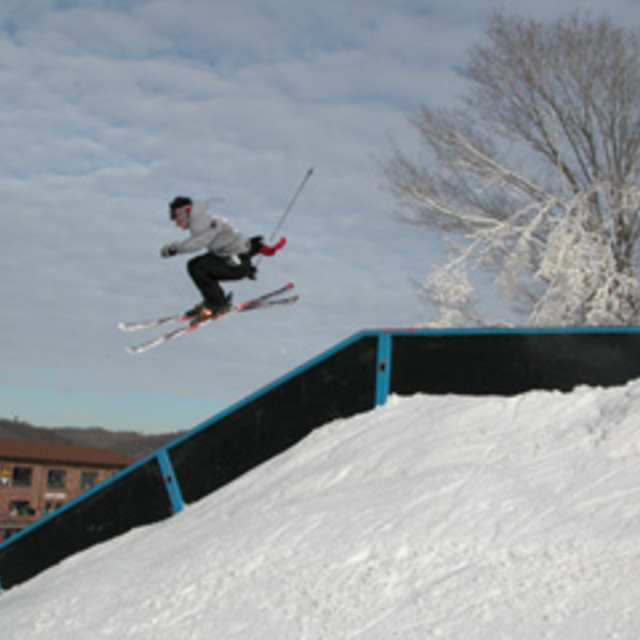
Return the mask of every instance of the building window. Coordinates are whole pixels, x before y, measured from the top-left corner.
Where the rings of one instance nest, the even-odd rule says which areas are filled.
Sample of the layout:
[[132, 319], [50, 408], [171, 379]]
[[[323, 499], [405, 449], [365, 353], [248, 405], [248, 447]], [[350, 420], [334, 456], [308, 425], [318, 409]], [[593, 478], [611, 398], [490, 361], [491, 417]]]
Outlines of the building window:
[[62, 469], [49, 469], [47, 476], [47, 486], [50, 488], [64, 488], [66, 481], [66, 471]]
[[94, 471], [81, 471], [81, 490], [85, 491], [95, 486], [97, 483], [98, 474]]
[[30, 467], [17, 466], [13, 468], [12, 481], [12, 486], [31, 486], [32, 480], [32, 468]]
[[10, 515], [15, 516], [30, 516], [35, 515], [35, 511], [31, 505], [29, 501], [21, 500], [15, 500], [10, 502], [9, 507], [9, 511]]
[[20, 532], [22, 530], [19, 528], [12, 528], [8, 527], [10, 528], [0, 528], [0, 541], [4, 541], [9, 539], [10, 538], [14, 535]]
[[51, 513], [62, 507], [64, 503], [60, 501], [47, 501], [44, 506], [43, 512], [46, 514]]

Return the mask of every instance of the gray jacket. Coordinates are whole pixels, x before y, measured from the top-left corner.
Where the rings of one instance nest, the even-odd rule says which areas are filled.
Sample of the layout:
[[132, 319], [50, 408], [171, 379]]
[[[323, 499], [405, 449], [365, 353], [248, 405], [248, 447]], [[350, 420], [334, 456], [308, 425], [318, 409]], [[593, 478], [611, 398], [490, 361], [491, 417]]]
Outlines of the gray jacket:
[[194, 202], [190, 217], [189, 228], [191, 237], [181, 242], [172, 245], [178, 253], [189, 253], [205, 249], [218, 256], [231, 258], [246, 253], [250, 250], [250, 243], [248, 239], [234, 228], [226, 219], [211, 215], [207, 212], [211, 205], [207, 202]]

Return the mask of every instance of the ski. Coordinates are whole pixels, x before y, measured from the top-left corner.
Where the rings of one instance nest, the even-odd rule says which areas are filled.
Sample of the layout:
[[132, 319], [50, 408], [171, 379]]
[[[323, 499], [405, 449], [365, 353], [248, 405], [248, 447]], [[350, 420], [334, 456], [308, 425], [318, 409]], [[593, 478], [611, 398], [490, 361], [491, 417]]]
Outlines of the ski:
[[187, 314], [175, 314], [177, 315], [166, 316], [158, 318], [141, 321], [125, 322], [119, 322], [117, 326], [121, 331], [134, 331], [142, 329], [157, 327], [167, 324], [177, 322], [185, 322], [190, 320], [192, 317]]
[[132, 354], [139, 354], [161, 345], [166, 342], [195, 331], [203, 325], [220, 319], [232, 313], [264, 309], [268, 309], [275, 306], [295, 303], [299, 299], [298, 295], [288, 297], [275, 300], [270, 300], [257, 304], [248, 306], [240, 305], [232, 308], [212, 318], [199, 322], [191, 322], [146, 342], [136, 345], [127, 347], [127, 351]]
[[[142, 329], [159, 327], [168, 324], [173, 323], [188, 322], [193, 320], [193, 316], [186, 313], [169, 315], [158, 318], [140, 321], [126, 322], [119, 322], [117, 326], [120, 330], [127, 331], [134, 331]], [[289, 283], [284, 286], [248, 301], [240, 306], [257, 305], [264, 301], [285, 293], [289, 291], [294, 287], [293, 283]]]
[[212, 318], [199, 322], [189, 318], [190, 322], [155, 338], [137, 345], [127, 347], [127, 351], [132, 354], [139, 354], [161, 345], [168, 341], [190, 333], [196, 330], [203, 325], [220, 319], [232, 313], [239, 313], [253, 310], [266, 309], [280, 305], [285, 305], [294, 303], [299, 299], [298, 295], [289, 296], [284, 298], [273, 299], [285, 293], [293, 288], [293, 284], [289, 283], [283, 287], [258, 297], [246, 301], [238, 305], [232, 307], [226, 311]]

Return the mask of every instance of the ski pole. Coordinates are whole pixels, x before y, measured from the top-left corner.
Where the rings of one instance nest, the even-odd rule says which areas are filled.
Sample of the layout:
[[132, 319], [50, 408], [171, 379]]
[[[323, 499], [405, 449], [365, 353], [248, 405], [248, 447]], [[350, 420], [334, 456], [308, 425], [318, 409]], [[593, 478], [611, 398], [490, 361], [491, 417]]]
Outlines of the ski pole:
[[289, 203], [279, 220], [269, 238], [269, 242], [273, 241], [278, 231], [289, 214], [303, 189], [306, 183], [313, 173], [313, 167], [309, 168]]
[[[286, 208], [277, 223], [273, 231], [269, 237], [269, 243], [272, 243], [277, 233], [283, 224], [285, 220], [293, 208], [294, 205], [307, 182], [313, 173], [313, 167], [310, 167], [307, 171], [301, 182]], [[262, 256], [257, 256], [256, 265], [261, 261]]]

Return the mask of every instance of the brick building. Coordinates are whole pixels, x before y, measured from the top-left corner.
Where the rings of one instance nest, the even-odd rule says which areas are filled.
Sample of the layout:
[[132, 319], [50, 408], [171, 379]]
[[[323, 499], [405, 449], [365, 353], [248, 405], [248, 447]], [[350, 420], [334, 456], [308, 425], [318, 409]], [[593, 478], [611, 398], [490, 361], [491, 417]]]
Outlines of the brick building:
[[94, 486], [102, 482], [133, 462], [125, 456], [107, 449], [32, 441], [25, 441], [0, 439], [0, 541], [4, 540], [46, 514], [60, 507]]

